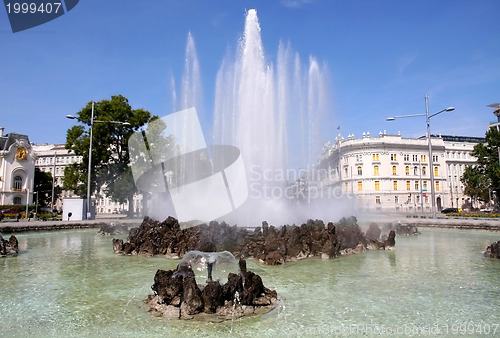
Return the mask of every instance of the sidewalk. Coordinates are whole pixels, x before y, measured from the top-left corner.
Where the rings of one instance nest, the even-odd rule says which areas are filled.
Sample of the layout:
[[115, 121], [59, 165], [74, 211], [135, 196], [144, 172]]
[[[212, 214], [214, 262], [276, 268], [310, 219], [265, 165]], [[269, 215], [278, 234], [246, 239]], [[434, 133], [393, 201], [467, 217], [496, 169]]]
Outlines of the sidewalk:
[[142, 223], [142, 219], [110, 218], [99, 218], [94, 220], [85, 220], [63, 221], [47, 221], [33, 220], [29, 221], [26, 219], [22, 219], [18, 222], [14, 220], [3, 220], [0, 224], [0, 233], [4, 234], [7, 233], [14, 233], [30, 231], [50, 231], [68, 229], [100, 228], [101, 226], [114, 222], [118, 222], [124, 225], [133, 226], [138, 226]]

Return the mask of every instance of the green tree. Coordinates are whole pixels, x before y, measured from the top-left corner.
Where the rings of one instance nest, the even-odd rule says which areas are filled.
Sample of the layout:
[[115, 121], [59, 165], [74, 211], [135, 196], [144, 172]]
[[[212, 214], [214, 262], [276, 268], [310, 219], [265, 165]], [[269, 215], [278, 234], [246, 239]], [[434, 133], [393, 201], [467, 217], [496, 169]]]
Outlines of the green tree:
[[491, 129], [487, 130], [485, 137], [485, 143], [480, 143], [475, 146], [472, 153], [477, 159], [477, 165], [465, 171], [461, 179], [465, 186], [465, 191], [467, 195], [478, 198], [484, 201], [488, 200], [489, 191], [500, 191], [500, 169], [499, 160], [500, 132], [496, 129]]
[[482, 201], [488, 201], [489, 197], [489, 186], [490, 186], [488, 177], [484, 173], [484, 169], [478, 166], [467, 166], [461, 178], [461, 181], [464, 185], [464, 193], [469, 196], [473, 199], [478, 199]]
[[[128, 141], [129, 137], [152, 119], [157, 118], [144, 109], [132, 109], [127, 99], [121, 95], [111, 96], [111, 100], [103, 100], [94, 104], [93, 146], [91, 170], [91, 193], [96, 194], [103, 188], [105, 194], [113, 200], [120, 203], [129, 202], [128, 216], [133, 216], [133, 197], [137, 190], [133, 180], [128, 149]], [[64, 187], [68, 190], [72, 190], [81, 197], [85, 199], [87, 188], [88, 165], [90, 138], [90, 126], [92, 106], [92, 102], [90, 102], [76, 114], [78, 121], [84, 125], [75, 125], [67, 131], [66, 148], [74, 151], [76, 155], [82, 156], [82, 162], [74, 163], [66, 167], [64, 175]], [[113, 121], [127, 122], [130, 124], [113, 123]]]
[[52, 190], [53, 186], [53, 178], [51, 173], [42, 171], [38, 168], [35, 168], [34, 181], [34, 191], [37, 195], [36, 194], [35, 200], [41, 208], [51, 207], [52, 197], [52, 192], [54, 192], [54, 197], [53, 199], [54, 203], [59, 199], [62, 189], [60, 186], [54, 186], [54, 190]]

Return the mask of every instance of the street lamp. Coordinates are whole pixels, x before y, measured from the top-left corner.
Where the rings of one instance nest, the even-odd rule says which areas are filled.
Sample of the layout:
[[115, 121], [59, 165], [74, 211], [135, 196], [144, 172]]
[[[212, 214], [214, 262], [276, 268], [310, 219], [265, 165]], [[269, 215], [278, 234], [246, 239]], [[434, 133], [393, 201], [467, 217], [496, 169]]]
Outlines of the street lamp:
[[[86, 219], [90, 219], [91, 213], [90, 209], [91, 205], [90, 196], [91, 198], [91, 171], [92, 153], [93, 131], [93, 123], [111, 123], [125, 125], [130, 125], [130, 122], [110, 121], [94, 120], [94, 102], [92, 101], [91, 119], [89, 124], [90, 128], [90, 141], [89, 152], [88, 169], [87, 192], [87, 215]], [[71, 119], [77, 119], [79, 118], [72, 115], [66, 115], [66, 118]]]
[[389, 117], [385, 120], [389, 121], [393, 121], [399, 118], [414, 117], [426, 116], [427, 133], [429, 153], [429, 161], [430, 169], [429, 167], [430, 175], [431, 187], [432, 209], [432, 218], [436, 218], [435, 190], [434, 179], [434, 173], [432, 151], [431, 135], [430, 126], [430, 120], [431, 118], [444, 112], [450, 112], [456, 109], [453, 107], [449, 107], [435, 113], [429, 116], [428, 95], [425, 95], [426, 114], [418, 114], [408, 115]]

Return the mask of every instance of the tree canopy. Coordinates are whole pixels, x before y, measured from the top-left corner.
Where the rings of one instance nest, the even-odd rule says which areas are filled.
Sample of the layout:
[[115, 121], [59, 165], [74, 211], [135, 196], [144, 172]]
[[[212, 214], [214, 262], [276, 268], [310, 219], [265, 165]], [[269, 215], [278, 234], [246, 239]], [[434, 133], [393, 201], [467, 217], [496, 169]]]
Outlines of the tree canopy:
[[475, 146], [472, 155], [477, 158], [477, 164], [474, 166], [468, 166], [465, 171], [461, 179], [465, 186], [465, 193], [473, 198], [479, 199], [483, 201], [487, 201], [489, 197], [489, 190], [500, 192], [500, 168], [499, 159], [500, 133], [497, 129], [493, 128], [486, 131], [485, 143], [480, 143]]
[[58, 200], [62, 191], [61, 187], [57, 185], [53, 187], [53, 178], [51, 173], [42, 171], [38, 168], [35, 168], [34, 181], [34, 192], [37, 194], [35, 198], [35, 202], [39, 204], [41, 208], [43, 208], [51, 206], [52, 198], [52, 192], [55, 194], [53, 199], [54, 203]]
[[[99, 193], [102, 188], [105, 194], [113, 200], [122, 203], [128, 200], [129, 204], [129, 216], [133, 215], [133, 197], [137, 190], [134, 183], [130, 166], [130, 161], [128, 147], [128, 140], [131, 135], [153, 119], [158, 118], [144, 109], [132, 109], [127, 98], [120, 95], [115, 95], [109, 100], [104, 100], [94, 103], [94, 115], [91, 174], [91, 194]], [[87, 188], [87, 183], [90, 137], [90, 129], [92, 106], [90, 101], [82, 110], [77, 113], [77, 119], [81, 124], [74, 126], [67, 131], [66, 148], [74, 151], [76, 155], [82, 156], [82, 162], [74, 163], [66, 167], [64, 175], [64, 189], [72, 190], [81, 197], [85, 199]], [[122, 123], [112, 123], [117, 121]]]

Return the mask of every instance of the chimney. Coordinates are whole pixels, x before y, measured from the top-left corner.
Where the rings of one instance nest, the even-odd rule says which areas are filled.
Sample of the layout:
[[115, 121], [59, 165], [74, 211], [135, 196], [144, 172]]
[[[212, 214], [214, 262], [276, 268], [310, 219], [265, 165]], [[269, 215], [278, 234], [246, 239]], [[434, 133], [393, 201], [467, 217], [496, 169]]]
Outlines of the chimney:
[[4, 133], [5, 127], [0, 127], [0, 137], [4, 136]]

